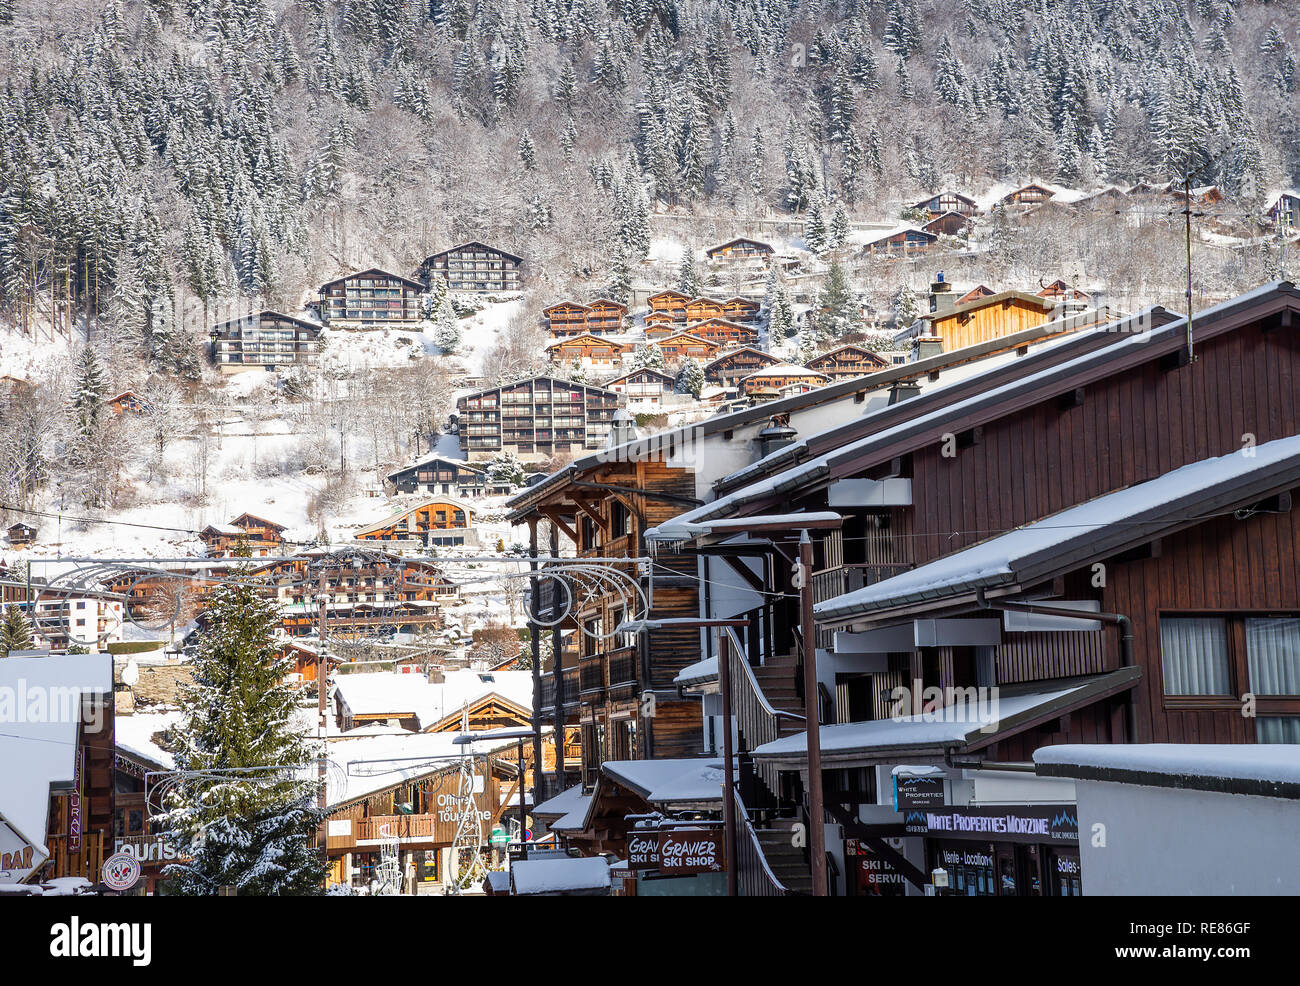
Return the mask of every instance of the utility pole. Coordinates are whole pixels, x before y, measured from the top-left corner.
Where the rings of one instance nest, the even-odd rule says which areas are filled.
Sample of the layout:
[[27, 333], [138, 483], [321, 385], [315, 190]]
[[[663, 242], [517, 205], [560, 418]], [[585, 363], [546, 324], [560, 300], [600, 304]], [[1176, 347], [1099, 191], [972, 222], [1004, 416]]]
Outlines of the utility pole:
[[1192, 175], [1185, 175], [1185, 206], [1184, 213], [1186, 221], [1186, 271], [1187, 275], [1186, 298], [1187, 338], [1187, 352], [1189, 364], [1194, 358], [1192, 283], [1191, 222], [1192, 218], [1191, 197], [1191, 188], [1190, 183]]
[[825, 836], [825, 817], [821, 765], [819, 695], [816, 660], [816, 632], [813, 620], [813, 591], [812, 582], [813, 546], [807, 530], [801, 531], [799, 546], [801, 635], [803, 648], [808, 782], [809, 839], [813, 896], [827, 896]]
[[[328, 662], [326, 650], [327, 596], [325, 566], [321, 567], [318, 595], [319, 610], [318, 623], [318, 633], [319, 637], [317, 667], [318, 711], [318, 734], [320, 745], [318, 764], [318, 805], [324, 815], [328, 808], [327, 777], [327, 700]], [[319, 836], [322, 856], [328, 880], [328, 850], [327, 846], [328, 820], [323, 816]]]

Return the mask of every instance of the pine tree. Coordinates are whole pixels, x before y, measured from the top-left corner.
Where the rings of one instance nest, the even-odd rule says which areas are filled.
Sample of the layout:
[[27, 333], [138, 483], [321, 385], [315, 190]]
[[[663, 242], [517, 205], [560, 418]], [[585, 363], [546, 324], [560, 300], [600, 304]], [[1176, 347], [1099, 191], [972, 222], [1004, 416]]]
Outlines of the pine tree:
[[455, 353], [460, 346], [461, 336], [459, 321], [449, 295], [445, 293], [432, 316], [433, 325], [430, 334], [433, 342], [445, 354]]
[[313, 842], [321, 819], [312, 750], [291, 722], [298, 696], [286, 678], [292, 667], [273, 640], [281, 619], [276, 606], [242, 566], [210, 594], [198, 652], [193, 664], [193, 684], [181, 694], [182, 719], [177, 731], [176, 768], [186, 778], [172, 791], [155, 821], [170, 841], [189, 850], [192, 859], [165, 867], [176, 894], [213, 895], [223, 886], [234, 886], [239, 894], [254, 896], [300, 896], [320, 894], [324, 871]]
[[804, 240], [807, 248], [815, 254], [822, 254], [831, 248], [831, 238], [828, 226], [823, 211], [823, 203], [820, 198], [814, 200], [808, 211], [804, 229]]
[[33, 643], [29, 625], [18, 606], [11, 604], [4, 609], [3, 618], [0, 622], [0, 657], [7, 657], [11, 651], [31, 649]]
[[684, 247], [682, 253], [679, 269], [678, 284], [678, 290], [692, 298], [698, 297], [701, 291], [699, 274], [694, 259], [694, 254], [690, 247]]
[[518, 149], [521, 160], [526, 170], [531, 171], [537, 171], [537, 155], [535, 145], [529, 131], [526, 127], [522, 132], [518, 145]]
[[104, 388], [103, 373], [99, 360], [93, 348], [85, 345], [80, 352], [76, 367], [76, 383], [70, 407], [73, 430], [72, 453], [80, 462], [88, 461], [98, 437], [103, 408]]
[[692, 357], [687, 357], [683, 362], [680, 368], [675, 381], [675, 391], [680, 394], [688, 394], [694, 398], [698, 398], [705, 382], [704, 371], [698, 362]]

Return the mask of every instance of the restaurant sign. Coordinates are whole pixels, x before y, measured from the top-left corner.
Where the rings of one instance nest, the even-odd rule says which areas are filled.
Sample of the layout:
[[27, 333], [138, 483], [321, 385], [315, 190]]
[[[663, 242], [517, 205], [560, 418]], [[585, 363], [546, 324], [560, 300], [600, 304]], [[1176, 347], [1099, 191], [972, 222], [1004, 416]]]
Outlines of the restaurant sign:
[[628, 854], [628, 868], [636, 870], [658, 868], [660, 863], [659, 848], [659, 834], [657, 830], [633, 829], [628, 832], [627, 850]]
[[904, 819], [904, 828], [907, 835], [958, 839], [966, 838], [997, 842], [1046, 843], [1058, 842], [1078, 843], [1077, 808], [1073, 805], [1001, 805], [997, 806], [953, 806], [907, 810]]
[[724, 871], [725, 865], [722, 832], [719, 828], [662, 829], [658, 834], [659, 873], [666, 875], [686, 875]]

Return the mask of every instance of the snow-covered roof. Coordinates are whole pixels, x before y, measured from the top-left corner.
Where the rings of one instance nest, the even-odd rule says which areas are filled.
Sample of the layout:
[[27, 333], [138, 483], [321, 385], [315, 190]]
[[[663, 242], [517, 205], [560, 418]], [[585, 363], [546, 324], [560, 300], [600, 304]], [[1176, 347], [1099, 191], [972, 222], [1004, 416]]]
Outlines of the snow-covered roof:
[[681, 759], [607, 761], [601, 765], [601, 772], [620, 784], [636, 792], [648, 802], [655, 805], [720, 801], [723, 781], [723, 767], [720, 761], [704, 758], [683, 758]]
[[[989, 744], [997, 735], [1012, 732], [1051, 713], [1059, 714], [1132, 686], [1141, 677], [1137, 668], [1125, 668], [1105, 674], [1013, 689], [1004, 688], [997, 694], [972, 696], [955, 689], [952, 704], [925, 713], [903, 717], [821, 726], [819, 731], [821, 754], [828, 760], [862, 759], [888, 761], [892, 757], [941, 757], [948, 751]], [[756, 758], [794, 763], [806, 757], [807, 737], [803, 731], [761, 745], [753, 751]]]
[[337, 693], [353, 716], [374, 716], [413, 713], [422, 729], [489, 695], [496, 694], [526, 709], [532, 709], [533, 685], [531, 671], [499, 671], [483, 672], [463, 669], [444, 672], [444, 682], [432, 683], [424, 675], [393, 672], [375, 672], [339, 675], [336, 682]]
[[682, 669], [674, 678], [674, 684], [680, 686], [688, 686], [706, 683], [717, 679], [719, 674], [717, 657], [711, 657], [692, 664]]
[[145, 713], [138, 712], [131, 715], [118, 715], [115, 720], [115, 745], [119, 751], [154, 764], [163, 769], [171, 769], [175, 763], [173, 754], [157, 745], [154, 739], [156, 734], [175, 728], [181, 717], [181, 712], [173, 711]]
[[559, 817], [580, 809], [585, 812], [585, 807], [590, 798], [584, 797], [581, 785], [575, 785], [536, 806], [533, 811], [533, 815]]
[[106, 695], [113, 690], [112, 657], [106, 654], [0, 658], [0, 696], [9, 696], [9, 701], [0, 701], [0, 823], [5, 823], [27, 842], [42, 853], [46, 838], [51, 785], [69, 785], [73, 782], [83, 695]]
[[1254, 476], [1300, 479], [1300, 436], [1293, 436], [1189, 464], [1148, 481], [1098, 497], [872, 585], [815, 604], [814, 611], [819, 619], [841, 619], [911, 603], [928, 601], [978, 589], [1026, 581], [1042, 574], [1035, 564], [1068, 556], [1070, 548], [1085, 545], [1104, 551], [1111, 547], [1098, 537], [1103, 531], [1122, 524], [1128, 537], [1154, 537], [1166, 522], [1164, 508], [1179, 508], [1185, 521], [1204, 513], [1207, 493]]
[[[327, 800], [330, 807], [348, 803], [403, 782], [456, 766], [465, 754], [481, 755], [513, 749], [518, 741], [507, 739], [457, 744], [458, 734], [453, 732], [350, 736], [346, 735], [328, 740], [327, 755], [332, 766], [327, 772]], [[312, 767], [308, 772], [314, 777], [316, 768]]]
[[511, 865], [510, 876], [512, 893], [516, 895], [530, 895], [559, 893], [583, 890], [597, 890], [609, 888], [611, 881], [609, 864], [602, 856], [557, 859], [518, 860]]
[[1036, 750], [1033, 758], [1039, 774], [1155, 786], [1173, 787], [1277, 797], [1300, 798], [1300, 744], [1078, 744], [1049, 746]]

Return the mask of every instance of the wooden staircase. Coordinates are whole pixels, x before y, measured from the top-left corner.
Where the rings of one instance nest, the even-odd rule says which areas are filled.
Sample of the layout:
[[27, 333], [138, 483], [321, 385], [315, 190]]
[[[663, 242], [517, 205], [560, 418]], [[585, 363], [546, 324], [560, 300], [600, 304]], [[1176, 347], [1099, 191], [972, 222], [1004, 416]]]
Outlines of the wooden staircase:
[[771, 828], [756, 830], [756, 834], [768, 867], [786, 889], [797, 894], [810, 894], [812, 889], [811, 872], [803, 850], [793, 844], [793, 819], [777, 819]]
[[[800, 716], [804, 715], [804, 703], [798, 692], [799, 667], [794, 653], [775, 656], [762, 666], [753, 668], [754, 675], [767, 701], [777, 710]], [[801, 722], [782, 717], [778, 722], [779, 735], [783, 737], [804, 731], [806, 727]]]

